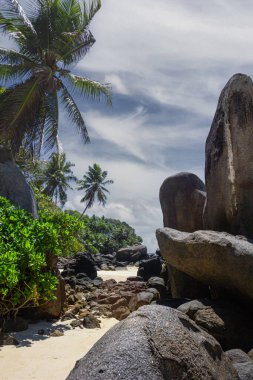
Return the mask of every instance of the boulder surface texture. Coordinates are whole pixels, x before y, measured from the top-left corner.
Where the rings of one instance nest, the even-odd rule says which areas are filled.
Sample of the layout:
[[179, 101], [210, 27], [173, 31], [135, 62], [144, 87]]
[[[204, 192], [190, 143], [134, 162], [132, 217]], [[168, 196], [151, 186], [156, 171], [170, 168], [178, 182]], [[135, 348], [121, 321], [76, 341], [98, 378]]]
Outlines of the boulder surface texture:
[[161, 252], [167, 263], [186, 273], [200, 281], [213, 286], [219, 287], [228, 291], [229, 294], [239, 297], [240, 300], [247, 300], [253, 303], [253, 244], [239, 236], [234, 236], [226, 233], [211, 231], [197, 231], [193, 233], [186, 233], [167, 228], [157, 230], [157, 239]]
[[211, 129], [206, 142], [206, 159], [205, 172], [207, 192], [207, 200], [204, 213], [204, 228], [219, 231], [225, 231], [234, 234], [241, 234], [248, 237], [253, 237], [253, 163], [253, 83], [250, 77], [242, 74], [236, 74], [227, 83], [220, 96]]
[[191, 232], [198, 230], [203, 229], [202, 215], [206, 197], [204, 183], [194, 174], [186, 172], [182, 172], [167, 178], [161, 186], [159, 195], [161, 207], [162, 209], [164, 226], [180, 230], [180, 231]]
[[158, 380], [181, 379], [196, 380], [239, 379], [230, 361], [223, 352], [217, 341], [201, 329], [185, 315], [176, 310], [157, 305], [141, 307], [138, 311], [134, 312], [125, 320], [116, 325], [97, 342], [84, 358], [78, 361], [66, 380], [134, 380], [140, 380], [147, 379]]
[[[194, 174], [186, 172], [181, 172], [166, 179], [161, 186], [159, 195], [163, 216], [164, 227], [167, 227], [187, 232], [192, 232], [198, 230], [203, 229], [203, 210], [206, 199], [205, 186], [203, 182]], [[172, 296], [176, 298], [201, 298], [209, 295], [209, 291], [206, 286], [205, 286], [186, 274], [178, 270], [172, 266], [169, 266], [170, 287]]]
[[12, 160], [11, 154], [6, 147], [0, 146], [0, 195], [7, 198], [17, 206], [31, 213], [34, 218], [38, 218], [37, 204], [35, 198], [33, 191], [27, 182], [24, 176], [18, 167], [14, 164]]

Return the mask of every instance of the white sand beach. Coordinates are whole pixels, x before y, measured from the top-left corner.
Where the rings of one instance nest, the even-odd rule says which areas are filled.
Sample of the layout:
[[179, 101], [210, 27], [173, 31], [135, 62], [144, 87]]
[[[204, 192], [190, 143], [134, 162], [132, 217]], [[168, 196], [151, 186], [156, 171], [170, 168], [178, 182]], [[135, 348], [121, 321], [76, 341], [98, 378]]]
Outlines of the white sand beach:
[[[20, 346], [5, 346], [0, 348], [0, 379], [3, 380], [64, 380], [74, 366], [76, 361], [85, 355], [94, 344], [114, 325], [119, 322], [113, 318], [106, 319], [101, 318], [101, 329], [79, 329], [81, 328], [72, 329], [69, 325], [69, 321], [65, 322], [58, 322], [54, 324], [42, 321], [38, 323], [29, 325], [29, 329], [22, 332], [12, 334], [20, 342]], [[97, 276], [101, 276], [104, 280], [113, 278], [117, 281], [123, 281], [130, 276], [136, 275], [136, 268], [133, 267], [126, 270], [115, 271], [99, 271]], [[49, 337], [47, 334], [43, 335], [38, 335], [38, 330], [43, 329], [47, 332], [56, 328], [64, 332], [64, 335], [59, 337]]]

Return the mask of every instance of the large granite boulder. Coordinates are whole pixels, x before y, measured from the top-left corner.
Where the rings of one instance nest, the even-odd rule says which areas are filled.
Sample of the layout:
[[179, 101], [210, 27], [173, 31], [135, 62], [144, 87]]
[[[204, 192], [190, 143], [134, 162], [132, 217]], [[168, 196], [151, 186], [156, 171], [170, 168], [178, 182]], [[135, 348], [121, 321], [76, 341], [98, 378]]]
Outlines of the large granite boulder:
[[241, 234], [248, 237], [253, 237], [253, 163], [253, 83], [250, 77], [242, 74], [236, 74], [231, 78], [222, 91], [212, 125], [206, 143], [206, 163], [205, 172], [207, 191], [207, 200], [204, 215], [204, 228], [219, 231], [225, 231], [234, 234]]
[[226, 233], [211, 231], [197, 231], [193, 233], [182, 232], [167, 228], [157, 229], [157, 239], [161, 252], [167, 263], [195, 278], [201, 282], [223, 289], [226, 296], [233, 296], [241, 300], [247, 301], [253, 303], [253, 244], [239, 236], [234, 236]]
[[[182, 172], [167, 178], [161, 186], [159, 195], [163, 216], [164, 227], [167, 227], [187, 232], [192, 232], [203, 228], [203, 219], [202, 217], [204, 206], [206, 199], [205, 186], [203, 182], [194, 174], [186, 172]], [[195, 279], [178, 270], [172, 266], [168, 266], [169, 272], [171, 293], [173, 297], [181, 298], [182, 297], [196, 298], [208, 296], [209, 292], [206, 286], [200, 283]]]
[[13, 162], [12, 157], [10, 151], [6, 148], [0, 145], [0, 195], [7, 198], [17, 206], [29, 212], [36, 218], [38, 217], [37, 205], [35, 197], [33, 191], [27, 182], [24, 176], [20, 170]]
[[148, 257], [147, 252], [147, 248], [145, 245], [139, 244], [140, 245], [135, 245], [119, 249], [116, 254], [116, 260], [120, 262], [136, 262], [140, 260], [145, 259]]
[[145, 280], [143, 281], [148, 281], [149, 279], [150, 278], [156, 276], [156, 277], [160, 277], [162, 270], [162, 264], [160, 258], [157, 256], [153, 256], [155, 257], [150, 257], [149, 259], [143, 260], [140, 262], [139, 267], [137, 273], [137, 275], [142, 277]]
[[211, 300], [205, 299], [203, 300], [194, 300], [183, 304], [178, 307], [179, 311], [183, 312], [187, 315], [200, 327], [204, 329], [216, 339], [221, 345], [224, 350], [239, 348], [246, 352], [248, 352], [253, 346], [253, 330], [252, 326], [253, 314], [253, 308], [251, 308], [247, 305], [240, 305], [239, 303], [224, 301], [226, 300]]
[[63, 270], [62, 275], [65, 279], [65, 277], [76, 276], [80, 274], [84, 274], [88, 276], [90, 279], [94, 279], [97, 277], [97, 273], [96, 264], [91, 254], [87, 253], [79, 252], [64, 265], [64, 272]]
[[172, 309], [161, 306], [143, 306], [127, 318], [113, 327], [97, 342], [84, 358], [78, 361], [76, 365], [67, 378], [67, 380], [88, 380], [92, 379], [101, 380], [137, 380], [150, 379], [154, 380], [175, 379], [203, 380], [232, 379], [239, 379], [229, 359], [223, 352], [218, 342], [199, 327], [184, 314]]
[[164, 227], [168, 227], [187, 232], [192, 232], [198, 230], [203, 229], [203, 223], [202, 218], [203, 210], [206, 198], [205, 187], [204, 183], [194, 174], [186, 172], [182, 172], [167, 178], [165, 180], [161, 186], [159, 195], [163, 216]]

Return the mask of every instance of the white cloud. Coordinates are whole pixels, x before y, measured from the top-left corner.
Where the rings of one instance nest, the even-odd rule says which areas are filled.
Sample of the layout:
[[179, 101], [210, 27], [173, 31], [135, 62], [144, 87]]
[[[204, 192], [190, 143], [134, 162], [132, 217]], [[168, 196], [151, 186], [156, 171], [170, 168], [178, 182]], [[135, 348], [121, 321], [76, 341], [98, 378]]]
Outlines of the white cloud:
[[107, 82], [111, 84], [112, 90], [113, 93], [117, 92], [116, 93], [124, 95], [130, 95], [130, 92], [126, 85], [123, 81], [118, 75], [114, 74], [109, 74], [105, 75], [105, 80], [106, 84]]

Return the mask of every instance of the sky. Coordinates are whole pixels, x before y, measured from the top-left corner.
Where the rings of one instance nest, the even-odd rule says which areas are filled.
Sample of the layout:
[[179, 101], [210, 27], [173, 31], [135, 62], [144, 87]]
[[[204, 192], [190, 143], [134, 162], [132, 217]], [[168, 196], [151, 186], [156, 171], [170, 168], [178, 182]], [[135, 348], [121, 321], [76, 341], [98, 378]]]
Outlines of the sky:
[[[101, 82], [111, 84], [113, 96], [113, 106], [109, 109], [102, 101], [99, 103], [78, 99], [78, 103], [86, 122], [91, 141], [89, 145], [83, 145], [78, 135], [62, 113], [61, 120], [60, 138], [68, 160], [75, 163], [74, 172], [80, 179], [92, 163], [98, 163], [103, 169], [108, 171], [108, 178], [113, 179], [106, 207], [95, 205], [88, 213], [122, 220], [130, 224], [143, 239], [150, 252], [154, 252], [157, 247], [155, 229], [162, 227], [162, 214], [159, 202], [159, 189], [165, 178], [183, 170], [194, 173], [204, 180], [204, 155], [205, 141], [211, 125], [220, 92], [232, 75], [239, 72], [252, 75], [253, 71], [253, 2], [249, 0], [131, 0], [102, 0], [102, 7], [95, 17], [90, 28], [97, 41], [87, 56], [74, 68], [73, 72]], [[74, 191], [69, 193], [69, 199], [65, 207], [82, 211], [84, 205], [80, 203], [82, 193]]]

